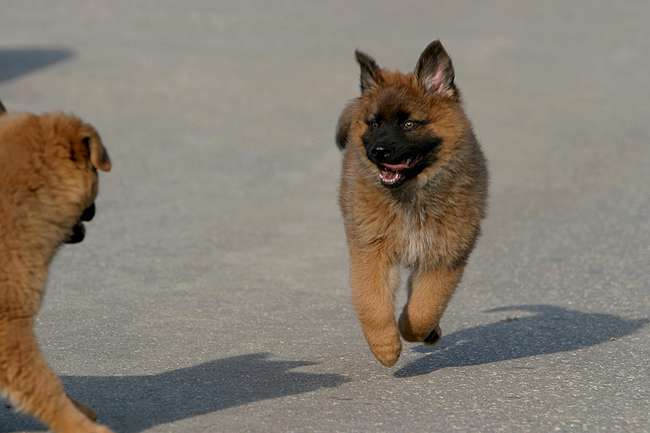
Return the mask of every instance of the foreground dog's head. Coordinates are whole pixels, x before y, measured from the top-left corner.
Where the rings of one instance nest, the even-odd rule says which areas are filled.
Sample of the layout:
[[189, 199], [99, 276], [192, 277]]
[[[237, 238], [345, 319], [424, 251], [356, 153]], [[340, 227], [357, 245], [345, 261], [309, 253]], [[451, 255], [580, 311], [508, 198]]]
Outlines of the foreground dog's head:
[[341, 149], [352, 146], [362, 146], [367, 158], [369, 168], [376, 175], [383, 186], [394, 188], [402, 185], [445, 158], [452, 153], [467, 123], [460, 107], [460, 95], [454, 83], [454, 72], [450, 58], [438, 40], [428, 46], [421, 55], [413, 73], [406, 74], [392, 72], [379, 68], [373, 59], [360, 51], [356, 51], [356, 57], [361, 69], [360, 80], [361, 96], [349, 103], [341, 115], [337, 128], [337, 144]]
[[85, 232], [83, 221], [89, 221], [95, 214], [94, 201], [98, 191], [98, 170], [109, 171], [111, 167], [110, 159], [96, 130], [90, 125], [73, 116], [58, 112], [43, 114], [39, 116], [28, 113], [7, 114], [0, 105], [0, 171], [5, 193], [11, 195], [10, 199], [21, 208], [21, 214], [30, 220], [21, 223], [26, 231], [33, 231], [35, 235], [46, 236], [56, 242], [76, 243], [83, 240]]

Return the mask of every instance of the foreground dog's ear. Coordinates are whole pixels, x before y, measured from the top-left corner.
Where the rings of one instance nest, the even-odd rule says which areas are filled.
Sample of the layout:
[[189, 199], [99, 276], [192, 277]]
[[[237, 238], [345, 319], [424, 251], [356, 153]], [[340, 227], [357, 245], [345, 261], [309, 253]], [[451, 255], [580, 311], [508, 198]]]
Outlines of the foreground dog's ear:
[[5, 107], [4, 106], [0, 100], [0, 115], [2, 115], [6, 113], [7, 113], [7, 111]]
[[336, 139], [336, 143], [339, 149], [343, 149], [346, 147], [348, 135], [354, 119], [355, 112], [358, 106], [358, 99], [355, 99], [347, 104], [340, 116], [337, 124]]
[[451, 60], [440, 42], [436, 40], [429, 45], [422, 53], [415, 69], [415, 76], [420, 87], [428, 93], [441, 95], [456, 99], [458, 94], [454, 81], [455, 75]]
[[95, 136], [85, 136], [83, 139], [83, 143], [88, 147], [90, 154], [90, 160], [93, 166], [98, 169], [102, 171], [108, 172], [111, 168], [111, 162], [109, 157], [99, 137]]
[[383, 82], [383, 78], [381, 76], [381, 70], [377, 65], [374, 59], [357, 49], [355, 52], [356, 59], [360, 66], [361, 71], [360, 74], [360, 87], [362, 93], [375, 89]]

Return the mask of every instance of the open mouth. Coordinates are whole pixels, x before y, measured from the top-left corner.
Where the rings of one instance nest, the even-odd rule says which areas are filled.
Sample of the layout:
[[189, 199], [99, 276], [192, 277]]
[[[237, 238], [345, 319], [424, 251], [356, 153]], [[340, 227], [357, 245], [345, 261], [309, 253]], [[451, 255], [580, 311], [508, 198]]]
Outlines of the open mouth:
[[383, 185], [388, 186], [395, 186], [405, 179], [407, 171], [411, 169], [421, 160], [421, 155], [414, 157], [408, 158], [396, 164], [379, 164], [380, 172], [380, 179]]
[[63, 242], [70, 244], [78, 243], [82, 241], [84, 239], [85, 235], [85, 229], [84, 224], [80, 221], [72, 228], [72, 232], [71, 235]]
[[79, 220], [73, 228], [70, 235], [64, 242], [69, 244], [78, 243], [84, 239], [85, 235], [85, 228], [83, 222], [86, 221], [90, 221], [94, 217], [95, 211], [95, 205], [94, 203], [84, 211]]

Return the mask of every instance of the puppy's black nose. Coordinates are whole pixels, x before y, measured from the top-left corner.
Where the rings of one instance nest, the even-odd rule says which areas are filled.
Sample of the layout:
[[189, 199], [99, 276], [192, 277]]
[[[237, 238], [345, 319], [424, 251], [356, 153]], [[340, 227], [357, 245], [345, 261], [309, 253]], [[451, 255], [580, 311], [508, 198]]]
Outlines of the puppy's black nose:
[[385, 161], [391, 155], [392, 151], [393, 150], [389, 147], [384, 145], [376, 145], [371, 148], [370, 152], [371, 156], [375, 158], [377, 162]]

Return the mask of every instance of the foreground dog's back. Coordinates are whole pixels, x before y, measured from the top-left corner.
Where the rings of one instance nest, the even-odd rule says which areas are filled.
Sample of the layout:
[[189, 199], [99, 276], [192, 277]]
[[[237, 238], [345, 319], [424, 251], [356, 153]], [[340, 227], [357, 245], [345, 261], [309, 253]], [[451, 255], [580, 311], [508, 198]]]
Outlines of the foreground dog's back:
[[[436, 40], [423, 51], [413, 73], [404, 74], [379, 68], [370, 56], [357, 51], [356, 56], [361, 68], [360, 82], [361, 96], [351, 101], [342, 112], [337, 127], [336, 143], [344, 152], [339, 201], [344, 220], [350, 254], [350, 281], [356, 310], [372, 352], [386, 367], [395, 364], [401, 351], [400, 333], [406, 341], [434, 344], [442, 337], [438, 323], [461, 276], [469, 255], [474, 247], [485, 212], [487, 193], [487, 169], [485, 159], [462, 107], [451, 61], [441, 44]], [[412, 270], [408, 283], [409, 299], [397, 324], [394, 315], [394, 296], [399, 284], [399, 264]]]
[[45, 114], [38, 116], [29, 113], [7, 114], [0, 102], [0, 390], [18, 409], [34, 415], [58, 433], [88, 432], [107, 433], [111, 430], [94, 422], [96, 415], [91, 409], [73, 400], [66, 395], [58, 378], [48, 365], [37, 344], [33, 329], [35, 316], [40, 308], [48, 272], [47, 267], [62, 242], [80, 240], [83, 236], [82, 220], [91, 218], [98, 187], [97, 169], [105, 171], [110, 170], [110, 160], [95, 129], [73, 116], [60, 113]]

